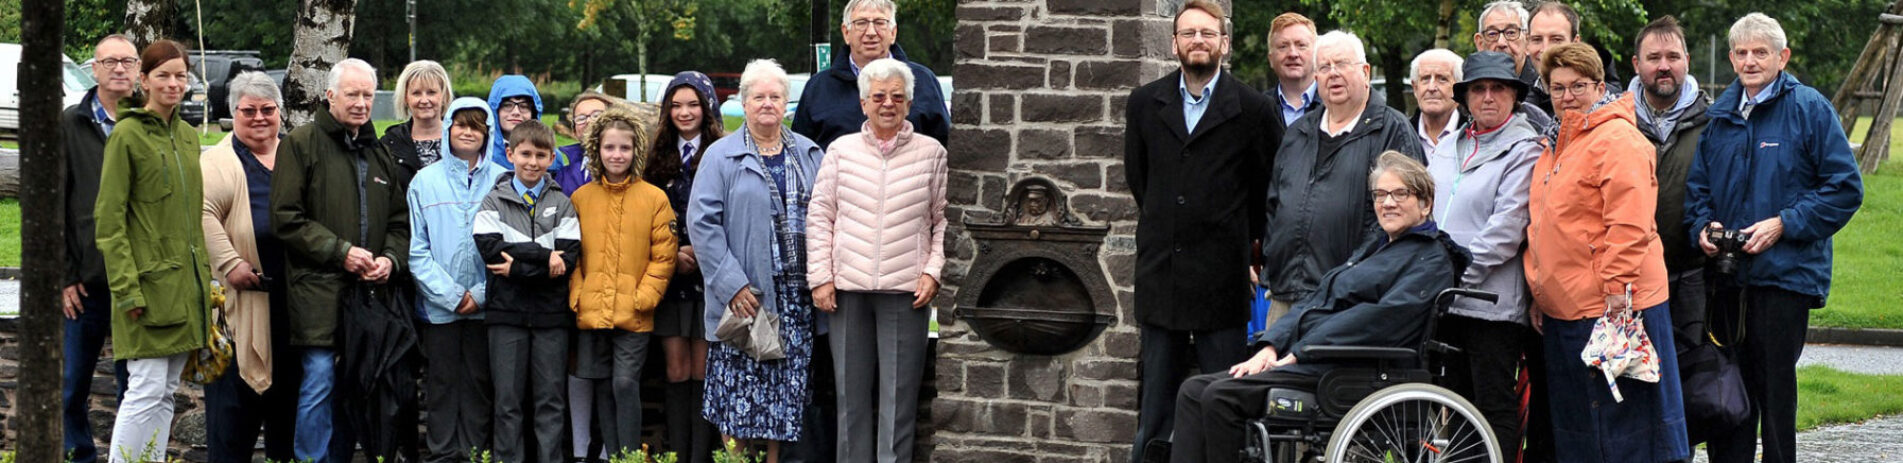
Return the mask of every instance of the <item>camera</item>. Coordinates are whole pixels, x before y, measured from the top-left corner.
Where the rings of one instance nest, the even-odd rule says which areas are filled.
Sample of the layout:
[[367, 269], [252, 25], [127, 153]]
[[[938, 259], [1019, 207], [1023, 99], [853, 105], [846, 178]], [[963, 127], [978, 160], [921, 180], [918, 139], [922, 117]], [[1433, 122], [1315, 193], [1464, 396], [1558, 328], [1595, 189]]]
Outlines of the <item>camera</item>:
[[1718, 250], [1714, 260], [1714, 267], [1720, 275], [1729, 276], [1736, 275], [1739, 268], [1739, 263], [1743, 255], [1743, 248], [1746, 242], [1751, 238], [1750, 234], [1730, 229], [1714, 230], [1708, 229], [1706, 233], [1708, 239]]

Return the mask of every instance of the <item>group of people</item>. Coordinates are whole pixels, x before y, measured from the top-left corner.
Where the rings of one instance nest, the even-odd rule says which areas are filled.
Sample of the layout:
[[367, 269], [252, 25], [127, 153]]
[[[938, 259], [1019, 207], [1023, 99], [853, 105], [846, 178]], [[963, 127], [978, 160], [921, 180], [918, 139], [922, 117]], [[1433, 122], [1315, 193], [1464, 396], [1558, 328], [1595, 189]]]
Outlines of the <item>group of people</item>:
[[[177, 116], [193, 58], [177, 41], [157, 40], [140, 49], [126, 36], [105, 36], [95, 47], [97, 87], [61, 115], [68, 161], [65, 410], [66, 447], [73, 462], [163, 461], [170, 438], [175, 392], [190, 358], [202, 358], [217, 326], [234, 344], [230, 365], [206, 385], [206, 428], [211, 462], [249, 462], [261, 434], [265, 457], [274, 461], [348, 461], [357, 449], [384, 461], [471, 461], [473, 451], [503, 462], [597, 461], [645, 449], [641, 377], [656, 338], [666, 358], [665, 446], [685, 461], [710, 462], [716, 435], [766, 449], [766, 459], [911, 461], [914, 413], [926, 355], [927, 322], [943, 269], [949, 117], [933, 71], [908, 60], [896, 44], [896, 5], [889, 0], [852, 0], [840, 26], [853, 48], [807, 83], [801, 109], [787, 126], [788, 76], [772, 59], [749, 62], [738, 86], [745, 122], [727, 135], [708, 75], [686, 70], [669, 81], [658, 108], [587, 91], [568, 106], [576, 145], [558, 146], [534, 82], [515, 74], [496, 79], [487, 98], [455, 97], [449, 74], [435, 61], [413, 61], [396, 77], [396, 108], [404, 121], [379, 134], [369, 118], [379, 83], [375, 68], [351, 58], [332, 66], [315, 120], [284, 132], [281, 89], [264, 73], [244, 72], [230, 79], [231, 135], [202, 153], [195, 131]], [[92, 372], [109, 335], [121, 394], [109, 448], [95, 448], [88, 418]], [[776, 321], [784, 358], [760, 357], [723, 340], [713, 328], [732, 318]], [[226, 302], [214, 311], [213, 291], [222, 291]]]
[[[1181, 69], [1132, 92], [1126, 113], [1126, 174], [1140, 211], [1137, 232], [1136, 311], [1140, 332], [1140, 411], [1133, 460], [1167, 455], [1171, 462], [1233, 461], [1240, 458], [1246, 420], [1262, 416], [1270, 387], [1313, 388], [1332, 365], [1299, 357], [1308, 345], [1421, 346], [1439, 291], [1460, 286], [1498, 294], [1497, 302], [1457, 297], [1439, 322], [1435, 338], [1459, 349], [1440, 381], [1475, 404], [1497, 435], [1506, 461], [1689, 462], [1694, 441], [1705, 442], [1712, 462], [1754, 462], [1761, 446], [1763, 461], [1794, 462], [1796, 366], [1811, 309], [1822, 307], [1830, 289], [1831, 235], [1845, 226], [1862, 202], [1862, 184], [1846, 136], [1828, 99], [1784, 71], [1792, 52], [1779, 22], [1759, 12], [1740, 17], [1729, 29], [1727, 54], [1738, 78], [1713, 99], [1687, 74], [1688, 44], [1674, 17], [1660, 17], [1632, 35], [1634, 76], [1623, 92], [1602, 52], [1578, 40], [1580, 16], [1568, 4], [1550, 0], [1529, 11], [1519, 1], [1493, 1], [1479, 14], [1469, 57], [1442, 48], [1419, 53], [1409, 67], [1419, 111], [1410, 117], [1370, 93], [1370, 69], [1361, 40], [1344, 30], [1318, 35], [1314, 21], [1292, 12], [1268, 24], [1269, 64], [1278, 84], [1266, 93], [1249, 88], [1223, 68], [1233, 32], [1220, 3], [1189, 0], [1173, 19], [1172, 49]], [[1737, 424], [1690, 422], [1679, 369], [1678, 352], [1715, 341], [1737, 365], [1749, 400], [1748, 417]], [[1580, 359], [1596, 322], [1627, 314], [1640, 321], [1656, 349], [1657, 382], [1618, 377], [1616, 397], [1603, 374]], [[1271, 303], [1265, 330], [1248, 334], [1253, 279], [1268, 288]], [[1521, 377], [1530, 377], [1532, 402], [1522, 403]]]

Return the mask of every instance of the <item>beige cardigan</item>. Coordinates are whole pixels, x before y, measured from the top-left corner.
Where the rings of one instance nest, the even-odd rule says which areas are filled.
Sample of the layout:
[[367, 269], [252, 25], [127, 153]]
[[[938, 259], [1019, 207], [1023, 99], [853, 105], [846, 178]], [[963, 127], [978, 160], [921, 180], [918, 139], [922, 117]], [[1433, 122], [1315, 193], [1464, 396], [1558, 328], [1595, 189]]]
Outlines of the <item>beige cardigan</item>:
[[228, 135], [218, 144], [201, 155], [200, 164], [203, 175], [204, 189], [202, 218], [208, 253], [215, 278], [223, 284], [227, 297], [225, 314], [236, 348], [235, 357], [239, 374], [253, 390], [262, 393], [272, 386], [271, 310], [268, 292], [234, 290], [223, 278], [241, 262], [251, 262], [254, 268], [260, 263], [254, 233], [247, 179], [243, 166], [232, 146], [233, 137]]

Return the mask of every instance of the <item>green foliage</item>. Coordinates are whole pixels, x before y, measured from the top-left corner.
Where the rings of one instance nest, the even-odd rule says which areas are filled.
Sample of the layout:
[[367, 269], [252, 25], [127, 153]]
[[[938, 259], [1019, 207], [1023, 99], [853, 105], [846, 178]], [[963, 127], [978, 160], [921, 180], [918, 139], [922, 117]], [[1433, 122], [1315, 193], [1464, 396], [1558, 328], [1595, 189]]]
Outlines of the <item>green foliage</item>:
[[[20, 0], [0, 0], [0, 42], [9, 43], [20, 43], [22, 38], [22, 4]], [[9, 460], [11, 454], [7, 454]]]
[[738, 440], [734, 439], [728, 439], [725, 444], [724, 448], [716, 450], [712, 455], [714, 463], [756, 463], [764, 461], [764, 456], [757, 454], [746, 448], [739, 445]]
[[650, 454], [649, 448], [644, 444], [639, 450], [633, 450], [623, 449], [620, 453], [610, 456], [608, 463], [678, 463], [678, 456], [673, 452], [667, 452], [654, 454]]
[[[1736, 78], [1726, 57], [1728, 31], [1733, 22], [1749, 12], [1763, 12], [1778, 20], [1785, 32], [1793, 55], [1787, 70], [1826, 95], [1834, 93], [1878, 27], [1877, 17], [1890, 4], [1891, 0], [1761, 0], [1749, 2], [1714, 2], [1698, 0], [1650, 0], [1647, 9], [1654, 17], [1669, 14], [1677, 16], [1686, 30], [1692, 59], [1691, 70], [1704, 84], [1727, 85]], [[1715, 71], [1717, 79], [1709, 79], [1709, 71]], [[1622, 47], [1631, 48], [1629, 36]], [[1710, 50], [1714, 37], [1717, 50]]]

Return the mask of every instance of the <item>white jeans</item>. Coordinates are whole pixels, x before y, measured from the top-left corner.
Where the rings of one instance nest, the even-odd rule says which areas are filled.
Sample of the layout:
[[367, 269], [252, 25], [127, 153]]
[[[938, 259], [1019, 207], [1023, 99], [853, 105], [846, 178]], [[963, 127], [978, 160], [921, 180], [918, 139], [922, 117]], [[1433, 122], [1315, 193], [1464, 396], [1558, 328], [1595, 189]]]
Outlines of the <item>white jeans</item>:
[[111, 463], [163, 461], [166, 455], [174, 412], [174, 393], [180, 385], [180, 379], [188, 354], [182, 353], [166, 357], [127, 360], [126, 365], [129, 377], [123, 401], [118, 409], [109, 452]]

